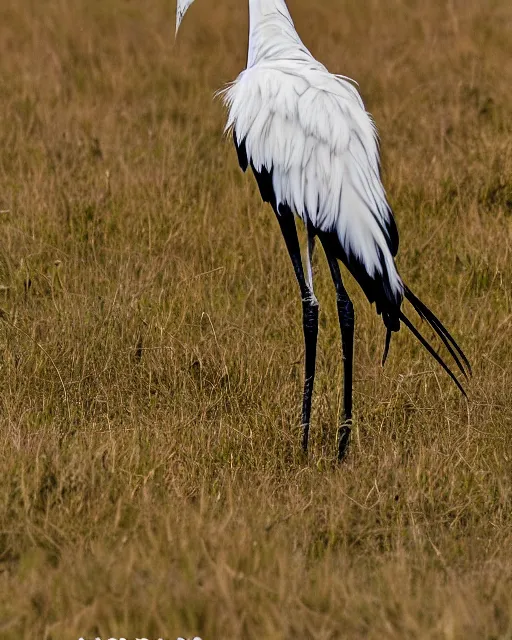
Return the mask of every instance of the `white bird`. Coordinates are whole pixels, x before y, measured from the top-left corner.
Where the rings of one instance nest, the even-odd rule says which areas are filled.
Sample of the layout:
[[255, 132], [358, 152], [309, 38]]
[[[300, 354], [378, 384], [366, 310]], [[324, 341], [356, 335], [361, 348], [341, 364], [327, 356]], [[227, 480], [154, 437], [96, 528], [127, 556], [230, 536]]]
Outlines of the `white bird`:
[[[465, 377], [472, 371], [468, 360], [454, 339], [437, 317], [411, 292], [401, 279], [394, 261], [398, 248], [398, 231], [381, 179], [378, 139], [373, 120], [366, 110], [354, 83], [347, 77], [330, 73], [307, 49], [296, 31], [285, 0], [249, 0], [249, 45], [247, 67], [221, 94], [229, 111], [226, 130], [232, 131], [240, 166], [245, 171], [250, 166], [258, 184], [263, 200], [270, 203], [276, 215], [291, 259], [302, 297], [305, 346], [305, 376], [302, 413], [302, 447], [307, 452], [315, 367], [318, 324], [318, 302], [313, 289], [312, 256], [316, 237], [323, 245], [336, 291], [344, 368], [344, 420], [338, 431], [338, 460], [344, 457], [349, 440], [352, 421], [352, 394], [354, 319], [353, 305], [343, 285], [338, 260], [346, 266], [382, 318], [387, 331], [383, 359], [385, 363], [392, 332], [398, 331], [402, 321], [446, 372], [465, 396], [465, 391], [451, 370], [400, 309], [405, 297], [439, 337]], [[302, 220], [307, 230], [308, 239], [304, 270], [294, 215]], [[194, 0], [178, 0], [176, 34], [187, 10]]]

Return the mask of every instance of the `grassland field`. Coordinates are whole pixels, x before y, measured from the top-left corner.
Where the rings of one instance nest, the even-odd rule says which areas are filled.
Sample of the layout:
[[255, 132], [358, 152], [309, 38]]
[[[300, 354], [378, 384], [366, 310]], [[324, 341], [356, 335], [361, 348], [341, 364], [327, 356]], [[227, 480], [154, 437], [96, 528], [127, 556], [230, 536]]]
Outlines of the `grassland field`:
[[342, 370], [335, 302], [325, 257], [319, 250], [315, 266], [320, 312], [319, 350], [309, 459], [301, 456], [299, 416], [303, 352], [300, 298], [276, 220], [261, 200], [253, 179], [240, 173], [232, 144], [222, 136], [225, 113], [212, 94], [244, 68], [247, 43], [247, 2], [240, 0], [196, 0], [174, 43], [174, 3], [166, 0], [1, 0], [0, 17], [0, 639], [54, 640], [200, 637], [204, 640], [322, 639], [365, 640], [512, 640], [512, 3], [508, 0], [288, 0], [303, 41], [329, 69], [355, 78], [381, 133], [384, 179], [402, 238], [397, 263], [405, 281], [439, 314], [467, 352], [474, 369], [466, 402], [440, 369], [404, 330], [394, 338], [386, 368], [380, 366], [385, 328], [351, 278], [345, 279], [356, 308], [355, 430], [349, 457], [341, 467], [334, 463], [336, 429], [341, 409]]

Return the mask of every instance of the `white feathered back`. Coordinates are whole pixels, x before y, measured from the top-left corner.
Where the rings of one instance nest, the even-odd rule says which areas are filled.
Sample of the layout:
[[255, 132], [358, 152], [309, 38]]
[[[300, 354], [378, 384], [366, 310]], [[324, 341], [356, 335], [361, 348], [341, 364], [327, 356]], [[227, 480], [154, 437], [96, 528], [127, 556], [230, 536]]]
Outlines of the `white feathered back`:
[[379, 173], [378, 145], [374, 126], [354, 85], [344, 77], [331, 75], [322, 65], [311, 58], [307, 67], [292, 59], [263, 60], [244, 71], [223, 93], [229, 111], [227, 129], [233, 129], [238, 143], [244, 142], [248, 159], [259, 173], [263, 167], [271, 171], [277, 204], [287, 204], [305, 223], [308, 219], [315, 227], [325, 232], [336, 231], [345, 252], [358, 258], [372, 277], [383, 272], [383, 259], [395, 296], [400, 297], [404, 290], [396, 270], [386, 234], [391, 214]]

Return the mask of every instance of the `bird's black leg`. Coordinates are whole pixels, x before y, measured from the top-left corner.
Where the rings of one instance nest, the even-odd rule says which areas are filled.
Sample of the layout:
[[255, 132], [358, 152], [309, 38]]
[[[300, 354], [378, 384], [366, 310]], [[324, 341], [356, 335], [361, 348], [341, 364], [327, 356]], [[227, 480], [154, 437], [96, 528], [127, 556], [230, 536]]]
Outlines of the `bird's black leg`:
[[349, 442], [352, 422], [352, 394], [353, 372], [354, 328], [355, 322], [353, 305], [344, 287], [338, 262], [324, 243], [324, 248], [336, 290], [338, 314], [342, 341], [342, 352], [344, 368], [344, 421], [338, 431], [338, 460], [341, 461], [345, 456]]
[[311, 288], [306, 281], [302, 262], [299, 242], [293, 214], [289, 208], [281, 206], [279, 213], [276, 212], [281, 229], [293, 266], [300, 289], [302, 298], [303, 316], [303, 326], [305, 345], [305, 374], [302, 413], [302, 445], [303, 451], [307, 452], [308, 444], [312, 397], [315, 374], [316, 352], [318, 325], [318, 303]]

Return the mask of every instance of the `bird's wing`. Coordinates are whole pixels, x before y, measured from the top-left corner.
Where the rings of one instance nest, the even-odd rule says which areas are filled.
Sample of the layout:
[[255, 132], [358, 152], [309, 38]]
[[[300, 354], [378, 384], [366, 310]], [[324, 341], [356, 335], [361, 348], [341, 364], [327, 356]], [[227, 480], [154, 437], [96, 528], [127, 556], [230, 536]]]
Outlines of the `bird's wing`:
[[362, 265], [371, 279], [385, 275], [395, 297], [400, 300], [404, 291], [392, 259], [398, 249], [398, 234], [380, 177], [378, 144], [374, 126], [355, 87], [346, 78], [331, 75], [322, 66], [298, 69], [291, 66], [279, 68], [275, 65], [255, 65], [245, 71], [224, 91], [224, 98], [229, 110], [227, 129], [233, 129], [236, 143], [246, 165], [250, 164], [257, 173], [265, 170], [271, 174], [277, 207], [284, 203], [300, 217], [322, 232], [335, 232], [346, 255]]

